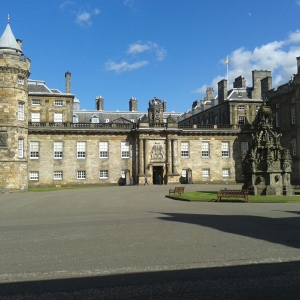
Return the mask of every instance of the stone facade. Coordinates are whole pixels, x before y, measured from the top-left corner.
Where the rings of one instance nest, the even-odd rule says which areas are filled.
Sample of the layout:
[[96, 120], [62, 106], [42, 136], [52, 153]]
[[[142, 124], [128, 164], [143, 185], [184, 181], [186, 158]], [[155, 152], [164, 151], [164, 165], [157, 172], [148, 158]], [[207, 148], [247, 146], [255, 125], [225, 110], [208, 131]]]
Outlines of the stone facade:
[[[193, 102], [193, 110], [183, 114], [166, 111], [166, 102], [155, 97], [149, 101], [148, 112], [137, 112], [138, 102], [136, 98], [129, 98], [129, 112], [105, 112], [104, 107], [104, 99], [100, 96], [96, 98], [96, 109], [92, 111], [80, 110], [80, 102], [71, 91], [71, 72], [65, 74], [66, 92], [48, 88], [44, 81], [28, 80], [30, 68], [30, 60], [24, 56], [22, 51], [17, 44], [10, 45], [13, 38], [6, 39], [5, 34], [12, 34], [9, 27], [0, 38], [0, 161], [2, 172], [0, 176], [0, 191], [23, 191], [30, 187], [75, 185], [142, 184], [146, 175], [149, 179], [149, 183], [157, 184], [161, 176], [163, 184], [174, 183], [243, 182], [241, 159], [250, 147], [252, 134], [256, 134], [255, 118], [262, 102], [261, 95], [266, 95], [272, 81], [267, 71], [253, 71], [253, 88], [247, 88], [243, 77], [237, 77], [232, 90], [227, 91], [227, 80], [219, 82], [219, 95], [215, 97], [212, 87], [207, 90], [207, 99]], [[299, 97], [295, 78], [295, 88], [294, 97]]]

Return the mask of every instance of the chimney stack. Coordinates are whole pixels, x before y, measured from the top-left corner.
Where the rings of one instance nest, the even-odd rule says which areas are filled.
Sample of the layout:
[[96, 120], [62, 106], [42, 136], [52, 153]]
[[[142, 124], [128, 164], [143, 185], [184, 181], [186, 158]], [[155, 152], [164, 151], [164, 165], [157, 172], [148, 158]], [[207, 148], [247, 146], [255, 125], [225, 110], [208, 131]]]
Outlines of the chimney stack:
[[65, 75], [66, 92], [67, 93], [71, 93], [70, 82], [71, 74], [70, 72], [66, 72]]

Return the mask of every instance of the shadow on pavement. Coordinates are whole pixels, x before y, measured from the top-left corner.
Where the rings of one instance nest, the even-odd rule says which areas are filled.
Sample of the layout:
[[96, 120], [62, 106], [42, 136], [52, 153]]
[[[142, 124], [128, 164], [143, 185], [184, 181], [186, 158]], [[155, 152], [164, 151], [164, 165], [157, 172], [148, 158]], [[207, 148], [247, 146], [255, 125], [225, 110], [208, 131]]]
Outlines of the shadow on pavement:
[[295, 248], [300, 248], [300, 221], [299, 217], [281, 218], [271, 218], [258, 216], [242, 215], [218, 215], [196, 214], [166, 213], [159, 212], [163, 215], [167, 215], [164, 217], [159, 217], [159, 219], [171, 222], [180, 222], [213, 228], [220, 231], [258, 239]]
[[129, 299], [245, 299], [298, 299], [299, 293], [300, 261], [291, 262], [237, 266], [207, 268], [184, 270], [151, 272], [76, 278], [24, 282], [6, 283], [0, 284], [0, 294], [2, 300], [11, 299]]

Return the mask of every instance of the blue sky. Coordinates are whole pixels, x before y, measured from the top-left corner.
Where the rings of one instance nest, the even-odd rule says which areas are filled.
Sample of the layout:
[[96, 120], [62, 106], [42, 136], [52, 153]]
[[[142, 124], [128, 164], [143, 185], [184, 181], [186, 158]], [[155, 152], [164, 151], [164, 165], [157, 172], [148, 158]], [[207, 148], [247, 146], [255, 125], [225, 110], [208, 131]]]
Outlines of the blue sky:
[[101, 95], [104, 99], [104, 110], [119, 110], [128, 111], [130, 97], [136, 97], [140, 111], [147, 111], [148, 101], [154, 97], [167, 101], [167, 111], [186, 111], [191, 108], [193, 101], [205, 96], [206, 87], [213, 86], [216, 94], [217, 82], [226, 77], [225, 58], [229, 55], [229, 87], [236, 76], [244, 75], [248, 86], [252, 86], [251, 70], [272, 70], [274, 87], [287, 81], [296, 71], [296, 57], [300, 55], [300, 0], [126, 0], [69, 0], [65, 1], [51, 0], [0, 0], [0, 35], [7, 25], [7, 15], [10, 14], [10, 24], [15, 37], [23, 40], [23, 51], [31, 60], [31, 79], [45, 80], [48, 87], [65, 91], [65, 71], [71, 72], [71, 90], [81, 102], [81, 108], [90, 110], [95, 108], [95, 97]]

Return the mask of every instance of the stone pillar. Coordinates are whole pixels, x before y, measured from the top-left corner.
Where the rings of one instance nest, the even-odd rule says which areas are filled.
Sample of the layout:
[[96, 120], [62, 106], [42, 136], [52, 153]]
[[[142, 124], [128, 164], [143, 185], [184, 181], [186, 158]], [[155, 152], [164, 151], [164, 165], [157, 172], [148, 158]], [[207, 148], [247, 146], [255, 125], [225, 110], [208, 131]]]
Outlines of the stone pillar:
[[144, 144], [143, 139], [140, 139], [139, 142], [139, 174], [140, 176], [144, 174], [144, 146], [143, 148]]
[[172, 164], [173, 166], [172, 161], [172, 141], [173, 140], [169, 139], [167, 141], [167, 173], [170, 174], [172, 173]]
[[144, 162], [144, 172], [145, 170], [144, 174], [148, 174], [150, 172], [147, 172], [147, 168], [149, 167], [149, 140], [147, 139], [145, 139], [145, 145], [144, 160], [145, 164]]
[[173, 140], [172, 143], [172, 154], [173, 152], [172, 161], [172, 172], [173, 174], [177, 174], [178, 173], [177, 168], [177, 146], [178, 140]]

